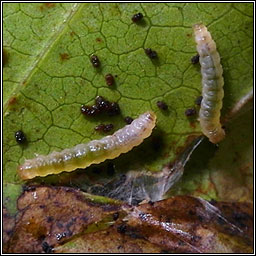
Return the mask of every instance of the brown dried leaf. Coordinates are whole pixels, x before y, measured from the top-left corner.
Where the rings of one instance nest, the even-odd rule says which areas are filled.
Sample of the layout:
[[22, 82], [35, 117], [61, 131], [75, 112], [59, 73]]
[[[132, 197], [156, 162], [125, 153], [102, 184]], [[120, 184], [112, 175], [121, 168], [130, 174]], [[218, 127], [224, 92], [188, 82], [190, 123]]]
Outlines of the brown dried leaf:
[[205, 200], [188, 196], [177, 196], [165, 200], [154, 203], [153, 205], [145, 204], [135, 208], [129, 215], [127, 225], [133, 229], [147, 240], [162, 247], [162, 249], [177, 253], [222, 253], [226, 252], [233, 253], [243, 252], [244, 253], [252, 251], [253, 238], [252, 231], [253, 224], [252, 205], [245, 203], [216, 203], [214, 205]]
[[4, 222], [3, 229], [3, 235], [2, 233], [3, 239], [3, 250], [6, 251], [7, 249], [7, 245], [10, 239], [13, 234], [13, 230], [15, 225], [15, 218], [9, 214], [6, 208], [4, 206], [3, 209], [3, 224]]
[[130, 237], [129, 235], [120, 233], [117, 230], [119, 226], [115, 225], [105, 230], [100, 231], [83, 235], [67, 243], [62, 246], [55, 248], [54, 252], [59, 253], [104, 253], [157, 253], [161, 252], [161, 247], [143, 239], [138, 238], [134, 237]]
[[94, 202], [87, 197], [85, 193], [71, 188], [63, 187], [35, 187], [25, 192], [18, 200], [19, 217], [17, 217], [17, 223], [14, 230], [14, 234], [10, 241], [9, 252], [16, 253], [39, 253], [43, 252], [42, 244], [46, 243], [51, 246], [54, 246], [59, 243], [62, 243], [85, 230], [89, 225], [101, 221], [106, 216], [112, 214], [120, 209], [120, 207], [113, 199], [112, 202], [104, 203]]
[[87, 253], [155, 253], [163, 252], [180, 253], [247, 253], [252, 252], [253, 240], [253, 216], [252, 203], [241, 203], [209, 202], [205, 200], [189, 196], [178, 196], [153, 203], [149, 202], [138, 206], [131, 206], [106, 198], [104, 203], [98, 199], [73, 188], [59, 187], [34, 187], [22, 195], [18, 201], [19, 212], [14, 230], [8, 233], [13, 233], [9, 243], [8, 253], [40, 253], [44, 252]]

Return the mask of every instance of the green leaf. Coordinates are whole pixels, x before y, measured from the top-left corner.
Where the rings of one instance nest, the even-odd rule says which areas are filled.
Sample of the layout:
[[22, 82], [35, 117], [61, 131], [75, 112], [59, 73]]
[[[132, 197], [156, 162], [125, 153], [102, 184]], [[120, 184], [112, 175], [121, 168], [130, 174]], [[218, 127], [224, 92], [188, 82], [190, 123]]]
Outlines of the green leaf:
[[[226, 116], [240, 99], [252, 90], [253, 58], [253, 4], [221, 3], [169, 3], [144, 4], [130, 3], [111, 4], [85, 3], [76, 4], [22, 3], [3, 3], [4, 31], [4, 48], [8, 57], [3, 71], [4, 110], [3, 133], [4, 164], [3, 176], [4, 182], [4, 203], [11, 213], [15, 213], [15, 199], [20, 194], [22, 182], [17, 175], [16, 168], [26, 159], [33, 158], [35, 153], [44, 154], [102, 137], [94, 131], [94, 127], [101, 122], [112, 122], [117, 130], [125, 125], [123, 118], [128, 115], [134, 118], [145, 111], [151, 109], [156, 112], [158, 120], [157, 127], [152, 137], [147, 140], [139, 147], [114, 161], [118, 172], [123, 172], [127, 170], [143, 168], [152, 171], [159, 171], [166, 164], [174, 160], [190, 142], [191, 138], [202, 134], [196, 118], [189, 119], [183, 114], [186, 109], [195, 106], [195, 99], [201, 94], [201, 78], [199, 66], [192, 65], [190, 59], [196, 52], [192, 29], [193, 23], [202, 22], [207, 26], [217, 44], [224, 70], [225, 92], [223, 116]], [[92, 104], [96, 95], [101, 95], [112, 101], [118, 101], [122, 112], [122, 116], [110, 118], [95, 119], [85, 118], [80, 112], [80, 104]], [[13, 134], [18, 130], [22, 130], [27, 138], [27, 145], [17, 145]], [[103, 76], [108, 73], [115, 75], [116, 84], [114, 88], [109, 88], [106, 84]], [[100, 69], [93, 68], [90, 62], [90, 54], [97, 54], [102, 64]], [[150, 60], [144, 53], [144, 48], [151, 48], [158, 52], [158, 60]], [[136, 24], [131, 21], [131, 17], [138, 12], [144, 13], [143, 22]], [[162, 100], [168, 104], [168, 111], [164, 112], [156, 107], [157, 100]], [[160, 150], [152, 150], [153, 136], [163, 142]]]

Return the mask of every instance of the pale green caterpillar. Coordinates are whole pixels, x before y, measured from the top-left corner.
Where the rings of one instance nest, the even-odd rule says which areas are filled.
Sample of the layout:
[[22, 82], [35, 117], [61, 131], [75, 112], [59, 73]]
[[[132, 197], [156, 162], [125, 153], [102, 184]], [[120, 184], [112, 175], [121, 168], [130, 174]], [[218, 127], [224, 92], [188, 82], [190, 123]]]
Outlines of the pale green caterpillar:
[[66, 149], [60, 152], [54, 152], [46, 156], [39, 155], [35, 158], [30, 160], [26, 160], [24, 164], [18, 167], [18, 172], [20, 177], [25, 180], [27, 179], [31, 179], [37, 176], [46, 176], [50, 174], [57, 174], [65, 171], [69, 172], [79, 168], [86, 168], [92, 164], [96, 164], [104, 161], [107, 159], [113, 159], [117, 157], [121, 154], [129, 151], [134, 147], [139, 145], [146, 138], [151, 134], [156, 122], [156, 116], [154, 112], [149, 111], [141, 115], [130, 124], [117, 131], [112, 135], [106, 136], [99, 140], [94, 140], [86, 144], [80, 144], [70, 149]]
[[201, 107], [199, 113], [199, 119], [202, 130], [205, 136], [207, 136], [212, 143], [217, 143], [222, 140], [225, 136], [225, 132], [222, 128], [220, 121], [220, 111], [222, 107], [222, 100], [224, 96], [224, 92], [223, 88], [224, 82], [222, 75], [223, 71], [222, 67], [220, 63], [220, 58], [219, 54], [216, 49], [216, 45], [206, 27], [202, 23], [194, 25], [195, 40], [197, 44], [197, 50], [200, 57], [201, 70], [202, 78], [202, 94], [203, 98], [201, 103]]

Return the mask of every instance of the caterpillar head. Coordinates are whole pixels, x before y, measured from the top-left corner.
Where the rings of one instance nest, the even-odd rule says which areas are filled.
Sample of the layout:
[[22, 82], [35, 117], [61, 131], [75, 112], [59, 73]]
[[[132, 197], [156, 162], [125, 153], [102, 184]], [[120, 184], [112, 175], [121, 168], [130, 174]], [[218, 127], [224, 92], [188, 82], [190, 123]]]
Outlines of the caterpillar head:
[[218, 127], [214, 130], [215, 131], [210, 132], [209, 137], [210, 142], [214, 143], [215, 144], [223, 140], [225, 136], [225, 132], [223, 128], [220, 126]]

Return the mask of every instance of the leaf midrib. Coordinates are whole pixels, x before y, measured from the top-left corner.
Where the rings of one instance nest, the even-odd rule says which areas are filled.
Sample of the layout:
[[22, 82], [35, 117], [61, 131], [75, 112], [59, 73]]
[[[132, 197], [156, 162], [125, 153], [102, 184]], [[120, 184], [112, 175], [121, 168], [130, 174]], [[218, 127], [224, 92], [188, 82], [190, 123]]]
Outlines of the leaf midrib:
[[[10, 94], [11, 96], [16, 95], [21, 88], [20, 84], [21, 86], [22, 81], [28, 81], [33, 73], [33, 72], [37, 66], [44, 58], [51, 49], [51, 45], [55, 42], [62, 33], [66, 26], [75, 15], [82, 6], [82, 4], [80, 3], [75, 3], [72, 8], [69, 15], [63, 23], [60, 23], [59, 27], [56, 31], [44, 46], [41, 52], [34, 62], [31, 66], [31, 68], [27, 70], [26, 74], [20, 79], [20, 81], [14, 88]], [[5, 114], [8, 108], [8, 100], [5, 101], [3, 105], [3, 115]]]

